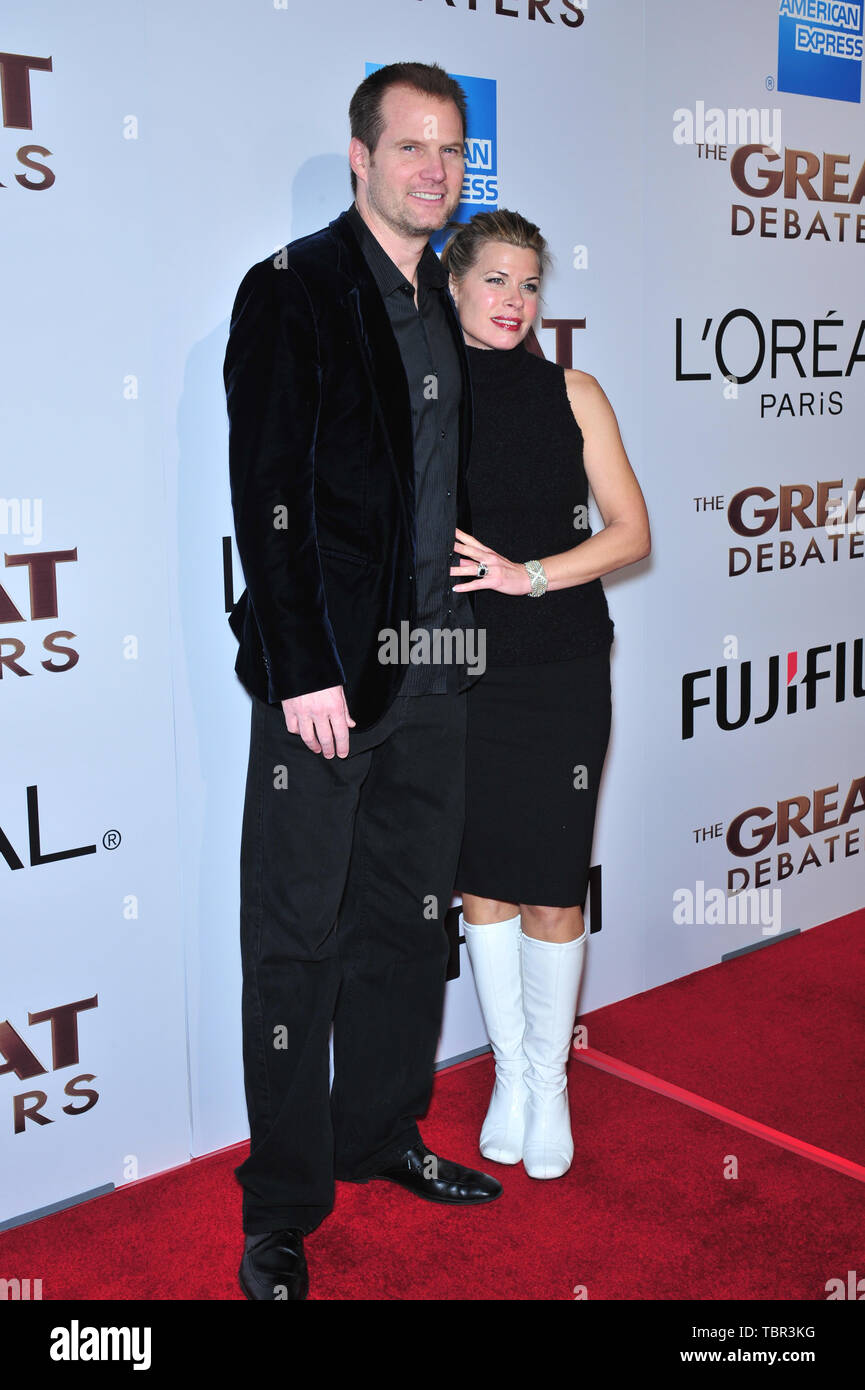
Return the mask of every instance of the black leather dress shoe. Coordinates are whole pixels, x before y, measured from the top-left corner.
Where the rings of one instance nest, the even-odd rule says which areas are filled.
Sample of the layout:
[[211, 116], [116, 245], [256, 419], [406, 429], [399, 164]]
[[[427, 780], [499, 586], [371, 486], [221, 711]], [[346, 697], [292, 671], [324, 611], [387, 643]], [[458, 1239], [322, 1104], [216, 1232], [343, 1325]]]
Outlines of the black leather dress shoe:
[[257, 1236], [248, 1236], [239, 1271], [239, 1283], [247, 1299], [261, 1301], [305, 1300], [308, 1293], [308, 1272], [303, 1246], [303, 1234], [299, 1229], [288, 1228]]
[[491, 1176], [437, 1156], [421, 1142], [405, 1152], [400, 1159], [371, 1175], [369, 1180], [384, 1180], [395, 1183], [426, 1200], [449, 1204], [477, 1205], [495, 1200], [502, 1194], [502, 1186]]

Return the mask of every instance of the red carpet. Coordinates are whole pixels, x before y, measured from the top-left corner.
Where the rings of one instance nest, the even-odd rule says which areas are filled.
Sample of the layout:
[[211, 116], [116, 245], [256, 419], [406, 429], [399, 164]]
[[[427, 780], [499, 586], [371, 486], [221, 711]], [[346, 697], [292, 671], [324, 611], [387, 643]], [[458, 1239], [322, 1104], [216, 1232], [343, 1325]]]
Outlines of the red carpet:
[[[474, 1211], [423, 1204], [389, 1184], [339, 1185], [335, 1212], [307, 1242], [313, 1300], [571, 1300], [582, 1286], [590, 1300], [826, 1300], [826, 1281], [865, 1269], [862, 1184], [670, 1099], [573, 1059], [569, 1076], [577, 1155], [569, 1175], [553, 1182], [533, 1182], [522, 1170], [482, 1162], [506, 1187], [501, 1200]], [[586, 1016], [591, 1045], [767, 1124], [859, 1161], [865, 1160], [861, 1107], [865, 912]], [[231, 1173], [246, 1149], [240, 1145], [0, 1236], [0, 1274], [39, 1271], [45, 1299], [243, 1299], [235, 1278], [241, 1249], [240, 1192]], [[432, 1149], [467, 1162], [480, 1163], [476, 1142], [491, 1086], [492, 1061], [487, 1059], [440, 1074], [423, 1132]], [[738, 1163], [738, 1178], [724, 1178], [731, 1155]]]
[[865, 1023], [865, 911], [861, 911], [580, 1017], [587, 1029], [589, 1045], [776, 1128], [865, 1165], [865, 1107], [862, 1103]]

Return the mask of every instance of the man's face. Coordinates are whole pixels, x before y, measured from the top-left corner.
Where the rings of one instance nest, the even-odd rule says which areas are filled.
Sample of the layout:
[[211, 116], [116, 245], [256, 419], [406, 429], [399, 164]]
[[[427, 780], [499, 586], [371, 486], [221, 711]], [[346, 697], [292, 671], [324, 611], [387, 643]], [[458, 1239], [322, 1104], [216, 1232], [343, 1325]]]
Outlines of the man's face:
[[371, 157], [360, 141], [352, 141], [352, 151], [361, 162], [356, 169], [360, 196], [364, 182], [370, 211], [400, 236], [425, 238], [448, 223], [459, 202], [464, 170], [463, 128], [455, 103], [430, 97], [403, 85], [388, 88], [382, 99], [383, 132]]

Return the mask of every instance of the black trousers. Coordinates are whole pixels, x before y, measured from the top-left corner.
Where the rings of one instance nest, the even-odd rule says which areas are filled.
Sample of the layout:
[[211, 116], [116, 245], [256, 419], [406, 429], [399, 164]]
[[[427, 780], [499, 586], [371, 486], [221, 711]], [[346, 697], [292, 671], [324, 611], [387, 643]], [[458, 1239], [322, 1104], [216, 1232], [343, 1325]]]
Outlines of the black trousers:
[[[243, 1228], [250, 1235], [294, 1225], [310, 1233], [333, 1209], [334, 1179], [359, 1180], [418, 1140], [417, 1120], [429, 1104], [442, 1011], [448, 945], [443, 923], [451, 901], [464, 817], [465, 694], [449, 693], [397, 698], [378, 725], [360, 733], [350, 730], [350, 755], [327, 760], [286, 730], [282, 708], [253, 697], [249, 759], [241, 843], [241, 933], [244, 1078], [251, 1139], [250, 1157], [234, 1171], [243, 1188]], [[329, 1036], [333, 1024], [334, 1080], [329, 1086]]]

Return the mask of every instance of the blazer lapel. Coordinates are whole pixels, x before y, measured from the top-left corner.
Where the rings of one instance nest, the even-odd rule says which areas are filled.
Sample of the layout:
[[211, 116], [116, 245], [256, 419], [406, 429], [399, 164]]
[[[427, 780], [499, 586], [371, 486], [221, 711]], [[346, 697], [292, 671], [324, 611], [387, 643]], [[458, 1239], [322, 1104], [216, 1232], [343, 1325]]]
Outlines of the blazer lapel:
[[[329, 225], [340, 246], [339, 269], [347, 281], [343, 299], [353, 325], [392, 463], [401, 491], [406, 519], [415, 512], [406, 506], [406, 499], [414, 499], [413, 432], [409, 388], [399, 349], [385, 305], [347, 216], [344, 212]], [[472, 402], [470, 372], [463, 334], [452, 298], [447, 290], [444, 296], [445, 312], [460, 364], [462, 391], [458, 469], [458, 496], [465, 501], [472, 429]], [[410, 525], [409, 530], [415, 544], [415, 527]]]
[[464, 338], [455, 305], [449, 291], [445, 291], [445, 312], [459, 361], [462, 384], [462, 395], [460, 413], [459, 487], [464, 488], [469, 465], [473, 419], [472, 402], [471, 379]]
[[342, 298], [354, 327], [395, 470], [402, 484], [413, 496], [414, 486], [413, 434], [409, 388], [400, 352], [383, 299], [346, 217], [344, 213], [330, 226], [338, 237], [345, 255], [341, 269], [351, 282]]

